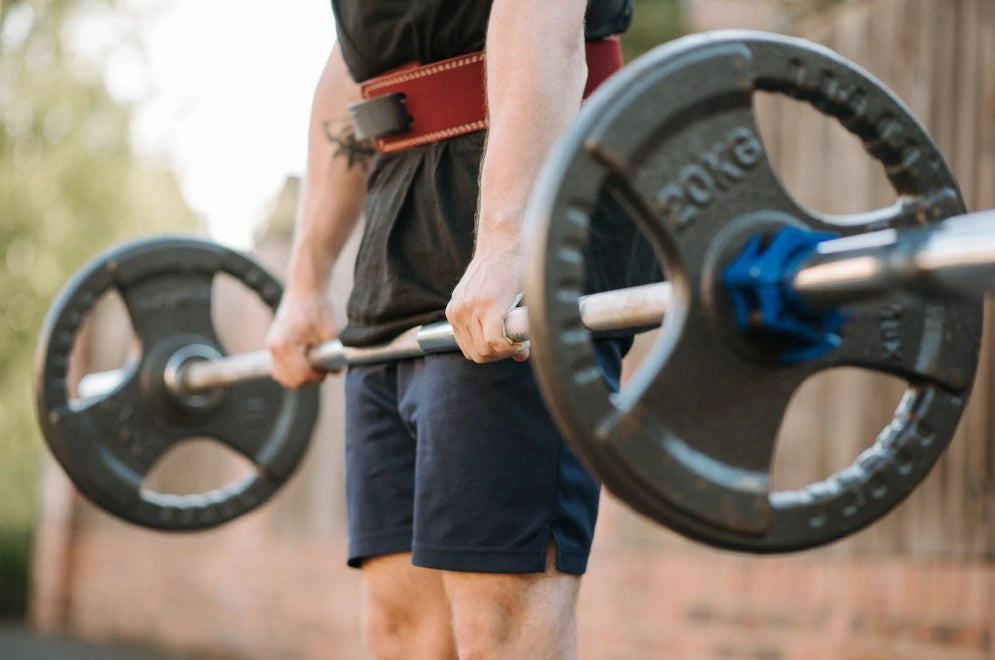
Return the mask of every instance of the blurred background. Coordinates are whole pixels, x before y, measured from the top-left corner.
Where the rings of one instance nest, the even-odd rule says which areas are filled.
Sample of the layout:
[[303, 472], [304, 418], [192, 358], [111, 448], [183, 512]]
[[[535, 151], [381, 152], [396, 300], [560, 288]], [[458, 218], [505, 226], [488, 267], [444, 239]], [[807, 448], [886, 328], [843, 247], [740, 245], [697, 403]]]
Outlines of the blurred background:
[[[357, 574], [344, 566], [341, 380], [328, 379], [318, 431], [305, 464], [290, 484], [265, 508], [213, 532], [175, 536], [140, 530], [111, 519], [81, 500], [45, 450], [34, 417], [32, 351], [42, 317], [60, 286], [87, 260], [118, 240], [161, 232], [197, 233], [254, 253], [279, 273], [286, 259], [312, 88], [336, 35], [330, 9], [322, 2], [269, 3], [228, 0], [3, 0], [0, 6], [0, 445], [0, 657], [57, 657], [356, 658], [360, 653]], [[987, 336], [975, 392], [956, 439], [929, 479], [884, 521], [829, 548], [790, 557], [758, 558], [707, 550], [633, 514], [607, 495], [579, 608], [583, 658], [995, 658], [995, 471], [991, 339]], [[929, 128], [949, 160], [972, 209], [995, 207], [995, 2], [984, 0], [637, 0], [635, 24], [623, 41], [628, 59], [683, 33], [725, 27], [757, 28], [799, 35], [824, 43], [868, 69], [896, 91]], [[904, 387], [885, 377], [844, 370], [814, 377], [795, 397], [779, 438], [774, 486], [790, 489], [825, 477], [851, 462], [889, 420]], [[895, 200], [884, 177], [851, 136], [810, 108], [785, 99], [763, 98], [758, 105], [765, 140], [782, 177], [799, 200], [821, 211], [843, 213], [877, 208]], [[146, 483], [181, 492], [206, 488], [249, 468], [241, 459], [207, 442], [193, 441], [167, 455]], [[78, 371], [112, 368], [125, 360], [130, 329], [118, 302], [109, 295], [89, 320], [74, 357]], [[269, 312], [236, 283], [218, 282], [215, 321], [226, 348], [233, 351], [260, 348]], [[342, 262], [335, 278], [339, 310], [351, 285], [351, 266]], [[643, 338], [625, 367], [630, 374], [650, 338]]]

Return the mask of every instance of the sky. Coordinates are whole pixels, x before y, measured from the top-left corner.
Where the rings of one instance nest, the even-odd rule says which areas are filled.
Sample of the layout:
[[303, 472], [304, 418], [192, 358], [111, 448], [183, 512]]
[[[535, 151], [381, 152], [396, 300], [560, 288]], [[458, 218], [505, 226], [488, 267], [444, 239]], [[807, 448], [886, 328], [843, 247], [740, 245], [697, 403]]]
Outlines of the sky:
[[[105, 81], [113, 96], [136, 105], [132, 129], [135, 146], [143, 154], [167, 160], [177, 173], [185, 199], [205, 219], [211, 237], [234, 247], [248, 247], [254, 231], [288, 174], [301, 174], [305, 165], [307, 125], [313, 89], [336, 36], [329, 2], [317, 0], [278, 2], [236, 0], [126, 0], [127, 11], [88, 13], [71, 27], [71, 41], [82, 54], [106, 55]], [[129, 46], [120, 36], [127, 29], [138, 33], [139, 46]]]

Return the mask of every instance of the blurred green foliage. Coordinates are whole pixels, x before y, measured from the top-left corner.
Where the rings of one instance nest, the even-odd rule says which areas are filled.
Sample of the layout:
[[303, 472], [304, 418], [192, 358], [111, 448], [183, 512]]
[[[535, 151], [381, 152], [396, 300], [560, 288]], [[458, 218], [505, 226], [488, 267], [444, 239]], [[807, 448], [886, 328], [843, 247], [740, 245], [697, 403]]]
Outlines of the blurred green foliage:
[[625, 61], [628, 62], [656, 46], [687, 33], [688, 29], [682, 9], [683, 0], [635, 0], [633, 21], [631, 26], [621, 39]]
[[83, 57], [69, 48], [73, 32], [91, 11], [114, 11], [115, 0], [25, 0], [3, 2], [0, 8], [0, 421], [0, 595], [0, 616], [23, 610], [29, 534], [37, 515], [39, 468], [43, 445], [35, 420], [32, 387], [32, 352], [44, 312], [60, 287], [84, 262], [119, 239], [157, 231], [196, 227], [199, 221], [183, 200], [174, 174], [166, 166], [137, 155], [131, 146], [130, 121], [133, 108], [112, 98], [101, 79], [102, 56]]

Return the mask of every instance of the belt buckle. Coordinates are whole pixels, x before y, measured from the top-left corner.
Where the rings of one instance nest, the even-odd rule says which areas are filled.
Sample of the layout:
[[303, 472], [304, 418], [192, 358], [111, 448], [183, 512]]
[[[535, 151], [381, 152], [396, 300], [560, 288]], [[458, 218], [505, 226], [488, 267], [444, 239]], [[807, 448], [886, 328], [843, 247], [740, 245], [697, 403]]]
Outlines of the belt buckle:
[[357, 140], [377, 139], [401, 133], [409, 129], [412, 123], [412, 117], [407, 113], [405, 105], [405, 93], [392, 93], [356, 102], [348, 105], [348, 109]]

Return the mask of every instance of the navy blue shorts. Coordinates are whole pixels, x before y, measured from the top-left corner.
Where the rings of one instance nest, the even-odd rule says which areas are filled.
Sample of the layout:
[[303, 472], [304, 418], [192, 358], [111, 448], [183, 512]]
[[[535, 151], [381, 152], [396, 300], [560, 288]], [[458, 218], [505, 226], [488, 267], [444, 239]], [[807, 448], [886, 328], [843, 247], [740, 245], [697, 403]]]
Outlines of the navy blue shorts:
[[[598, 510], [599, 486], [568, 447], [545, 408], [529, 365], [509, 360], [482, 365], [468, 361], [458, 352], [399, 362], [350, 368], [346, 380], [346, 482], [350, 540], [348, 565], [358, 567], [365, 558], [411, 551], [413, 565], [446, 570], [503, 573], [543, 572], [549, 543], [555, 540], [557, 569], [578, 575], [585, 571]], [[617, 391], [622, 355], [630, 341], [598, 340], [596, 355], [608, 386]]]

